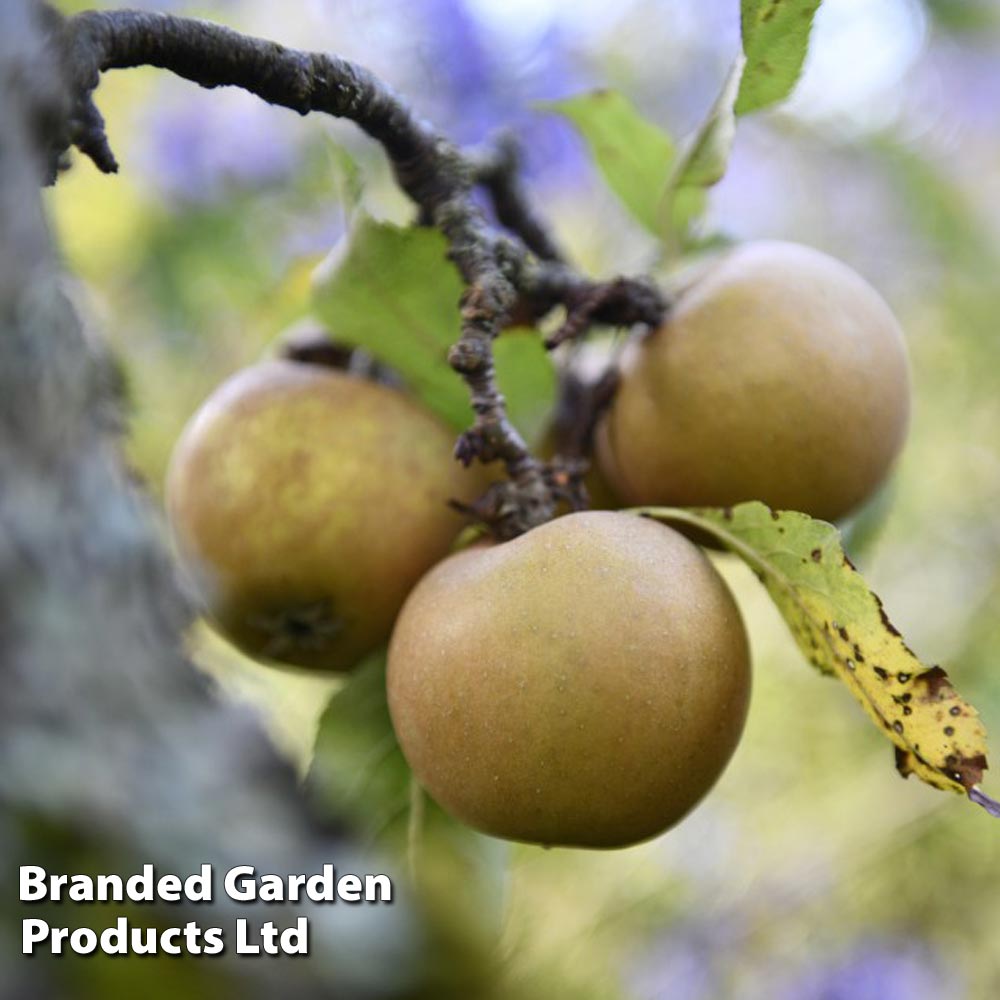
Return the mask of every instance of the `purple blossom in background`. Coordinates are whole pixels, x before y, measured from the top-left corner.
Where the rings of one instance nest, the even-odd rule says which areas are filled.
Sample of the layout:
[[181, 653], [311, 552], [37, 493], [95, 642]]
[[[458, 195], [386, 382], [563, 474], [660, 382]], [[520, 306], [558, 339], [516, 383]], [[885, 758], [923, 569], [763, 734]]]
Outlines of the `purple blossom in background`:
[[628, 993], [638, 1000], [717, 1000], [728, 995], [727, 987], [731, 970], [728, 960], [736, 953], [741, 939], [745, 936], [745, 928], [740, 918], [730, 912], [717, 911], [707, 919], [674, 924], [666, 929], [640, 956], [629, 964], [625, 976]]
[[243, 4], [246, 0], [213, 0], [210, 6], [210, 12], [206, 14], [204, 5], [193, 4], [190, 0], [108, 0], [103, 4], [93, 5], [111, 8], [123, 8], [136, 9], [196, 16], [211, 16], [211, 8], [223, 11], [230, 10]]
[[538, 41], [535, 49], [524, 54], [524, 80], [526, 92], [510, 123], [520, 137], [524, 151], [527, 176], [546, 183], [564, 183], [581, 176], [589, 160], [574, 129], [560, 117], [539, 112], [530, 106], [535, 102], [562, 98], [594, 88], [598, 85], [574, 58], [570, 42], [562, 25], [553, 22]]
[[939, 1000], [943, 997], [957, 997], [963, 995], [962, 983], [956, 981], [954, 975], [946, 975], [939, 959], [928, 947], [917, 942], [882, 941], [862, 944], [852, 952], [833, 962], [821, 963], [775, 993], [779, 1000]]
[[113, 0], [105, 5], [110, 8], [125, 8], [176, 13], [182, 5], [182, 0], [134, 0], [130, 2], [126, 0]]
[[711, 964], [710, 957], [701, 950], [692, 948], [685, 942], [665, 944], [655, 956], [651, 956], [632, 972], [629, 978], [629, 989], [638, 1000], [716, 1000], [720, 995], [721, 983]]
[[291, 260], [303, 257], [309, 257], [327, 253], [347, 232], [347, 223], [345, 214], [340, 204], [327, 207], [318, 207], [317, 212], [307, 217], [295, 215], [295, 224], [281, 245], [280, 259]]
[[940, 39], [930, 46], [909, 82], [908, 102], [925, 117], [938, 119], [944, 127], [965, 129], [974, 132], [996, 135], [1000, 128], [997, 107], [1000, 96], [1000, 42], [973, 44], [967, 42], [959, 44], [949, 39]]
[[460, 143], [480, 142], [500, 128], [511, 128], [518, 134], [525, 152], [526, 171], [529, 178], [565, 177], [566, 171], [575, 172], [582, 166], [580, 148], [567, 125], [532, 108], [535, 102], [560, 98], [587, 88], [588, 80], [573, 53], [563, 24], [553, 19], [535, 39], [514, 41], [483, 26], [465, 0], [425, 0], [419, 7], [422, 20], [422, 40], [417, 53], [424, 75], [421, 103], [439, 126]]
[[425, 0], [419, 7], [424, 42], [418, 47], [417, 56], [424, 74], [433, 88], [430, 95], [433, 103], [444, 106], [449, 116], [452, 136], [460, 142], [480, 140], [484, 132], [496, 127], [499, 107], [497, 72], [493, 57], [494, 50], [488, 46], [480, 25], [462, 0]]
[[[281, 120], [289, 113], [271, 107], [252, 96], [237, 90], [225, 90], [207, 94], [186, 88], [183, 97], [155, 102], [151, 109], [149, 125], [134, 131], [138, 147], [134, 153], [143, 177], [161, 197], [180, 204], [205, 204], [234, 189], [257, 188], [284, 179], [295, 169], [297, 153], [287, 122]], [[167, 85], [173, 91], [178, 85], [172, 81]]]

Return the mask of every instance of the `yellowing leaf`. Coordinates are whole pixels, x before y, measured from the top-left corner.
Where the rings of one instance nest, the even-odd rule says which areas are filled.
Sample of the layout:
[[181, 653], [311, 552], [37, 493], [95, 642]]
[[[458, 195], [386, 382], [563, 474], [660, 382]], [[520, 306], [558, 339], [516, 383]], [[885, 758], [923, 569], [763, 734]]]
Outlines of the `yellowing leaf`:
[[753, 568], [778, 607], [805, 655], [821, 671], [838, 676], [895, 747], [897, 768], [904, 777], [913, 773], [936, 788], [964, 793], [997, 817], [1000, 807], [977, 788], [986, 768], [986, 732], [976, 710], [959, 696], [942, 668], [923, 666], [888, 619], [881, 602], [844, 554], [836, 528], [797, 512], [774, 512], [758, 501], [723, 509], [693, 509], [649, 508], [642, 512], [657, 519], [684, 523], [708, 532]]

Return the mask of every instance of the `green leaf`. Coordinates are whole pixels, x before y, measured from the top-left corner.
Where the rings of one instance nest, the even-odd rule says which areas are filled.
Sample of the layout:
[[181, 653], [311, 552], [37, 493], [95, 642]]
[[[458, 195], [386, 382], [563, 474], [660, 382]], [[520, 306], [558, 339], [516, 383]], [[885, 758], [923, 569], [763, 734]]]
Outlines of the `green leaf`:
[[606, 182], [636, 219], [654, 234], [659, 234], [658, 208], [675, 156], [674, 145], [669, 135], [643, 117], [623, 95], [615, 91], [603, 90], [559, 101], [541, 103], [540, 107], [562, 115], [570, 120], [587, 143]]
[[925, 4], [936, 26], [959, 35], [970, 35], [994, 30], [1000, 23], [1000, 13], [992, 0], [925, 0]]
[[647, 509], [642, 512], [660, 520], [683, 523], [709, 533], [748, 564], [758, 576], [787, 622], [801, 650], [820, 671], [839, 677], [896, 749], [896, 765], [904, 777], [912, 773], [936, 788], [967, 793], [971, 799], [1000, 815], [1000, 806], [985, 797], [977, 787], [986, 768], [986, 733], [975, 708], [960, 698], [944, 671], [938, 666], [928, 668], [919, 661], [890, 622], [881, 603], [843, 552], [836, 527], [798, 512], [774, 512], [760, 502], [751, 502], [724, 509]]
[[327, 155], [326, 174], [332, 177], [339, 200], [349, 215], [358, 209], [361, 203], [364, 191], [364, 181], [361, 169], [351, 152], [340, 144], [330, 139], [325, 148]]
[[[464, 287], [456, 269], [446, 258], [447, 244], [440, 232], [429, 228], [402, 228], [359, 214], [350, 234], [315, 271], [313, 287], [314, 309], [337, 341], [362, 347], [401, 374], [412, 391], [451, 425], [461, 430], [473, 420], [466, 385], [447, 363], [448, 348], [461, 336], [459, 302]], [[494, 344], [499, 385], [508, 399], [510, 418], [529, 439], [536, 431], [541, 413], [551, 407], [555, 396], [555, 372], [539, 337], [505, 333]]]
[[742, 115], [756, 111], [781, 101], [791, 93], [800, 76], [807, 52], [813, 19], [821, 0], [741, 0], [741, 21], [743, 49], [747, 61], [735, 107], [736, 115]]
[[678, 188], [669, 192], [664, 204], [664, 217], [665, 241], [670, 252], [682, 252], [690, 250], [694, 241], [692, 230], [693, 225], [706, 211], [708, 204], [708, 197], [705, 189], [693, 185]]
[[381, 653], [372, 657], [353, 671], [343, 685], [331, 698], [321, 719], [308, 781], [312, 794], [335, 815], [348, 816], [364, 834], [376, 839], [406, 821], [409, 809], [411, 772], [395, 739], [385, 695], [385, 654]]
[[671, 182], [674, 187], [693, 186], [708, 187], [714, 185], [724, 176], [732, 146], [736, 124], [734, 108], [745, 64], [745, 58], [740, 56], [735, 61], [728, 74], [721, 90], [708, 115], [679, 159]]
[[385, 670], [386, 659], [384, 651], [373, 656], [353, 670], [341, 688], [332, 697], [320, 721], [307, 787], [314, 802], [331, 816], [346, 817], [362, 835], [388, 849], [409, 854], [419, 867], [420, 855], [426, 854], [432, 864], [446, 864], [467, 880], [471, 878], [488, 885], [482, 889], [484, 899], [500, 900], [507, 856], [506, 843], [474, 831], [451, 817], [426, 796], [414, 792], [414, 778], [396, 740], [386, 699]]
[[741, 55], [734, 63], [712, 108], [678, 160], [667, 186], [660, 211], [674, 240], [683, 243], [691, 223], [703, 213], [708, 201], [704, 190], [717, 183], [725, 174], [735, 134], [736, 120], [734, 108], [745, 63]]
[[557, 376], [549, 355], [537, 330], [515, 329], [504, 332], [494, 343], [494, 356], [499, 387], [507, 402], [508, 414], [530, 445], [535, 445], [546, 429], [555, 404], [557, 389]]
[[400, 373], [416, 394], [449, 423], [461, 429], [469, 422], [471, 415], [465, 385], [448, 365], [447, 352], [460, 334], [458, 304], [463, 287], [456, 269], [446, 259], [447, 245], [441, 233], [429, 228], [402, 228], [359, 215], [351, 232], [319, 267], [314, 278], [314, 309], [338, 341], [362, 347]]

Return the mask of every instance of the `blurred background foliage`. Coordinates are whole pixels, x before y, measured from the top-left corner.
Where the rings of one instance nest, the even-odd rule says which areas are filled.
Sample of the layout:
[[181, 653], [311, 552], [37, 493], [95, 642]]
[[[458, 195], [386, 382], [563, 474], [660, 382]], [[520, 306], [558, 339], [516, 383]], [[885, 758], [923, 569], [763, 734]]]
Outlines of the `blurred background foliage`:
[[[768, 998], [878, 1000], [1000, 996], [1000, 829], [983, 811], [895, 775], [891, 749], [842, 688], [808, 669], [762, 589], [743, 567], [719, 557], [745, 611], [755, 655], [756, 689], [744, 742], [716, 790], [682, 826], [650, 844], [611, 854], [514, 847], [504, 881], [500, 943], [507, 991], [587, 998]], [[1000, 5], [991, 0], [826, 0], [817, 17], [806, 73], [792, 100], [776, 112], [741, 121], [728, 174], [711, 195], [710, 228], [731, 238], [779, 237], [808, 242], [846, 260], [882, 290], [902, 320], [912, 351], [916, 401], [911, 438], [888, 496], [854, 526], [855, 559], [922, 660], [943, 664], [994, 734], [994, 761], [1000, 761], [1000, 269]], [[347, 124], [297, 117], [234, 91], [205, 92], [153, 69], [108, 74], [99, 95], [123, 172], [109, 179], [80, 161], [46, 197], [78, 302], [120, 354], [132, 393], [130, 460], [158, 494], [171, 448], [186, 419], [222, 378], [259, 358], [280, 331], [309, 314], [310, 273], [344, 234], [358, 179], [344, 167], [344, 150], [360, 167], [363, 207], [377, 219], [406, 222], [411, 208], [393, 186], [380, 151]], [[251, 0], [151, 0], [142, 6], [211, 18], [291, 45], [327, 49], [369, 65], [453, 138], [477, 143], [499, 126], [513, 125], [525, 144], [530, 191], [579, 265], [596, 276], [649, 269], [657, 248], [604, 187], [570, 126], [533, 106], [597, 87], [616, 87], [678, 138], [694, 129], [714, 98], [740, 43], [737, 0], [416, 0], [302, 0], [294, 5]], [[281, 747], [306, 770], [318, 718], [338, 681], [285, 673], [248, 663], [206, 629], [192, 638], [196, 657], [231, 696], [257, 706]], [[66, 12], [93, 5], [62, 0]]]

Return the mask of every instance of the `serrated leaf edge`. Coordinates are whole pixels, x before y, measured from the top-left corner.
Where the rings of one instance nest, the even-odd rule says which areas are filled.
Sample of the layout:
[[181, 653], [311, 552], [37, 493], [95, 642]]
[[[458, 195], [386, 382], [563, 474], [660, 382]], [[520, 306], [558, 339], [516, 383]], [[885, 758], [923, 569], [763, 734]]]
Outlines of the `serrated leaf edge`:
[[[799, 597], [797, 589], [788, 582], [784, 574], [764, 558], [753, 548], [712, 521], [699, 516], [696, 508], [637, 507], [628, 512], [662, 521], [679, 521], [711, 534], [749, 566], [770, 577], [789, 595], [805, 617], [812, 620], [812, 615]], [[897, 767], [900, 753], [918, 760], [927, 771], [939, 776], [941, 783], [935, 787], [966, 795], [971, 801], [985, 809], [992, 816], [1000, 818], [1000, 804], [989, 797], [975, 784], [966, 787], [937, 766], [928, 761], [888, 724], [878, 707], [871, 701], [863, 685], [858, 684], [854, 687], [864, 697], [864, 705], [870, 716], [881, 720], [885, 725], [886, 731], [897, 750]], [[817, 629], [835, 661], [843, 663], [843, 658], [830, 641], [826, 629]], [[878, 595], [869, 590], [878, 605], [884, 624], [899, 638], [899, 634], [888, 620]], [[945, 674], [939, 666], [925, 669], [924, 674]], [[713, 508], [725, 518], [726, 508]], [[846, 554], [842, 553], [844, 560], [854, 569]], [[909, 772], [899, 767], [900, 772], [905, 777]], [[974, 707], [970, 705], [971, 710], [979, 716]]]

